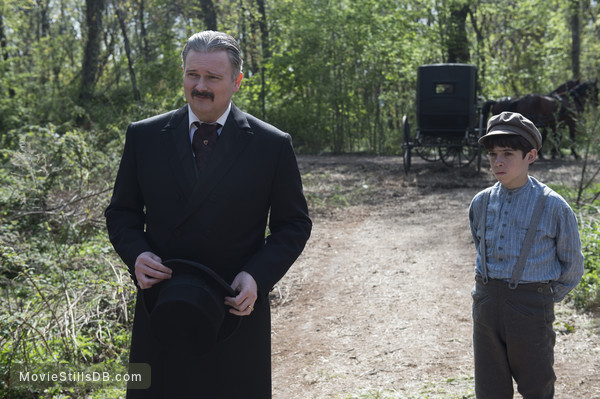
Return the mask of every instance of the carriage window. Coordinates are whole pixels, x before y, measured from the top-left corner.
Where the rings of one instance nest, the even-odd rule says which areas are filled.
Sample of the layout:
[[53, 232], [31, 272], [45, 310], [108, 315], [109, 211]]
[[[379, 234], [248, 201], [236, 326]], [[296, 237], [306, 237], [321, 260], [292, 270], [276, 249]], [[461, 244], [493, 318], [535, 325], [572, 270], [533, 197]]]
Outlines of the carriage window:
[[454, 94], [454, 90], [455, 88], [453, 83], [436, 83], [435, 86], [435, 94]]

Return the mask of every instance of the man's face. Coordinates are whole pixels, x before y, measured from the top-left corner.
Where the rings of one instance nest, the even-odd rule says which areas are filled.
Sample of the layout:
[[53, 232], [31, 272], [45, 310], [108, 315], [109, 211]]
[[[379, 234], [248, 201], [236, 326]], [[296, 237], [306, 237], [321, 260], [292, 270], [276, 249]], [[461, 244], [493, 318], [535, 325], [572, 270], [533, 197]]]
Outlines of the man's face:
[[219, 51], [204, 53], [190, 50], [184, 64], [184, 70], [183, 83], [186, 99], [195, 115], [203, 122], [213, 123], [227, 110], [233, 94], [239, 90], [243, 76], [241, 72], [236, 78], [232, 80], [232, 68], [226, 51]]

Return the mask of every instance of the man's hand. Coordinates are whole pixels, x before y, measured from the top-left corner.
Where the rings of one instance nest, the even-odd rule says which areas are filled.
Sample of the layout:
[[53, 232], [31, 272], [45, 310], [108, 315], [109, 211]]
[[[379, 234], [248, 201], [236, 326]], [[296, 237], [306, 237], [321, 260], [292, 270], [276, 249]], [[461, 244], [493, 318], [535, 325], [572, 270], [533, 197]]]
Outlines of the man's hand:
[[228, 311], [234, 315], [243, 316], [248, 316], [254, 309], [254, 304], [257, 298], [257, 285], [255, 280], [249, 273], [242, 271], [234, 278], [231, 287], [239, 294], [235, 297], [225, 297], [225, 304], [231, 307]]
[[135, 274], [138, 282], [138, 286], [142, 289], [147, 289], [163, 280], [171, 278], [172, 273], [171, 269], [161, 264], [162, 261], [160, 257], [151, 252], [143, 252], [137, 258], [135, 264]]

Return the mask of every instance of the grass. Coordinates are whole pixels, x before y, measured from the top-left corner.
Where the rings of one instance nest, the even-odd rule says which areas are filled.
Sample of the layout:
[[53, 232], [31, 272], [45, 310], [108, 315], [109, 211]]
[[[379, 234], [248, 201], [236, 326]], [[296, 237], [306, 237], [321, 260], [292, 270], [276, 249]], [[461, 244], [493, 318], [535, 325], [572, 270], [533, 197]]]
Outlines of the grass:
[[438, 381], [425, 382], [417, 389], [418, 393], [407, 393], [403, 390], [399, 388], [385, 389], [368, 389], [359, 393], [348, 395], [337, 396], [337, 399], [468, 399], [475, 398], [473, 389], [474, 383], [472, 376], [457, 376]]

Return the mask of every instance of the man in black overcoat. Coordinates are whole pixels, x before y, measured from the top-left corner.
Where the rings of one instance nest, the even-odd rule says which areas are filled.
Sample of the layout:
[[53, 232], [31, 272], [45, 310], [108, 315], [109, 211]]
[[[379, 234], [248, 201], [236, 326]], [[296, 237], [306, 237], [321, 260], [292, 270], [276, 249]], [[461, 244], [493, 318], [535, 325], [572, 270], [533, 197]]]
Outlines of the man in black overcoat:
[[[127, 130], [125, 145], [110, 204], [105, 213], [110, 240], [116, 251], [128, 267], [138, 290], [130, 354], [130, 362], [151, 364], [151, 388], [144, 390], [128, 390], [128, 398], [152, 398], [267, 399], [271, 397], [271, 332], [268, 293], [301, 253], [310, 235], [311, 226], [297, 163], [289, 135], [237, 108], [230, 100], [239, 89], [243, 77], [240, 47], [230, 35], [206, 30], [190, 37], [183, 51], [183, 83], [187, 105], [180, 109], [130, 124]], [[165, 350], [150, 331], [149, 318], [141, 299], [143, 292], [171, 277], [172, 270], [161, 263], [174, 258], [194, 261], [209, 267], [230, 284], [238, 296], [223, 298], [230, 313], [242, 319], [233, 335], [213, 347], [207, 354], [193, 360], [184, 354]], [[199, 154], [194, 136], [201, 123], [215, 125], [218, 135], [209, 154]], [[203, 138], [204, 146], [211, 141]]]

